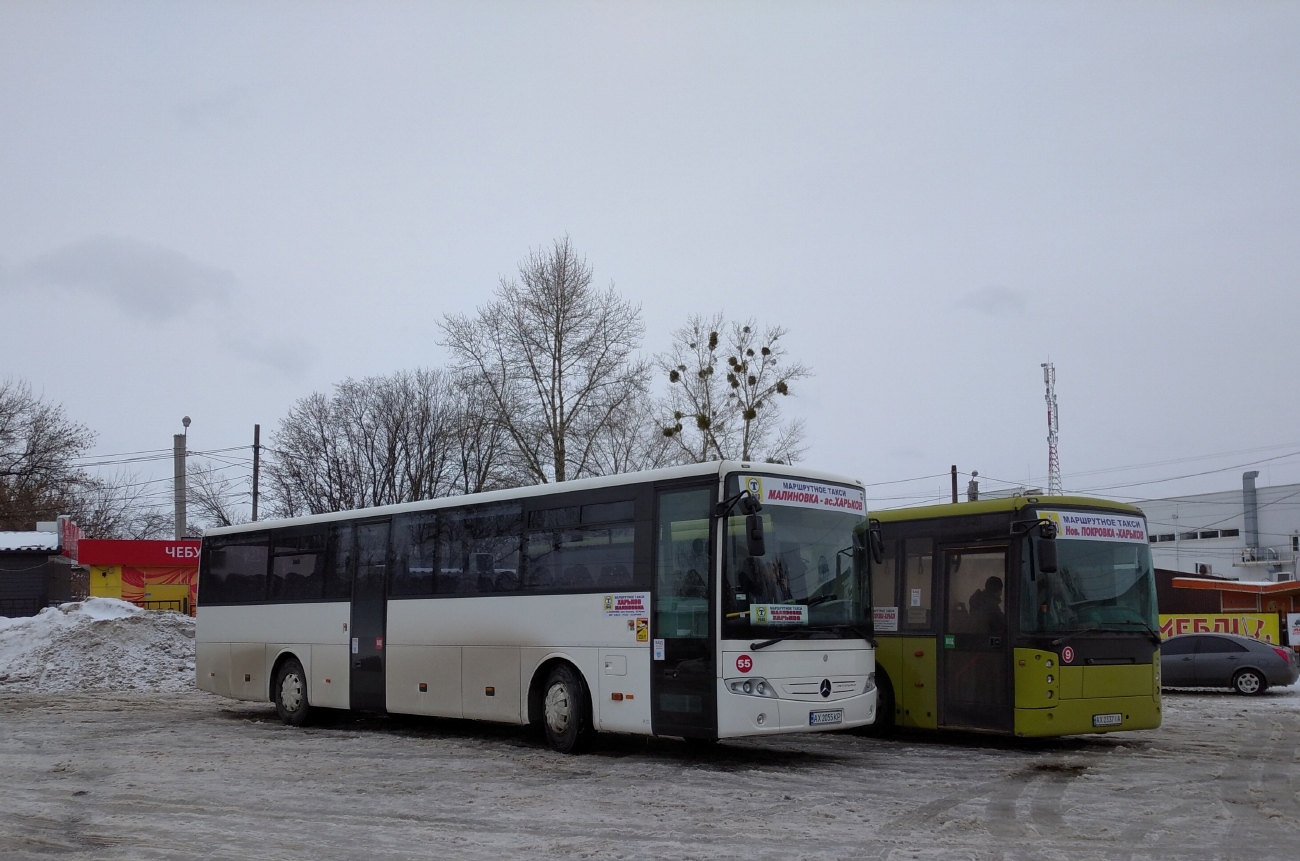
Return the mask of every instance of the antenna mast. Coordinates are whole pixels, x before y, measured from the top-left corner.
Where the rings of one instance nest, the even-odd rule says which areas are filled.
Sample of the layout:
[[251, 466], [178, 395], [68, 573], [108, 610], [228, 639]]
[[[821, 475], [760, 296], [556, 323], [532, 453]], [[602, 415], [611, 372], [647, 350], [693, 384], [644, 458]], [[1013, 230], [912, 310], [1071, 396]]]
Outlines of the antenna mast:
[[1062, 488], [1058, 450], [1059, 417], [1055, 389], [1055, 376], [1054, 363], [1041, 363], [1044, 373], [1044, 380], [1046, 387], [1046, 395], [1048, 427], [1048, 494], [1053, 495], [1062, 495]]

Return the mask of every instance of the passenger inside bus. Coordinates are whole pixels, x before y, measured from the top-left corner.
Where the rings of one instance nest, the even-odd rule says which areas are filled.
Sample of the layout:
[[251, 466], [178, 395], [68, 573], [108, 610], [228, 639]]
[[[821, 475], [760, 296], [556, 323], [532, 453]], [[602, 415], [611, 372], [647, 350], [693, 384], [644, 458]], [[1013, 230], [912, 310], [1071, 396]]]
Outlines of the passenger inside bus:
[[968, 605], [973, 631], [980, 632], [1000, 633], [1005, 630], [1006, 620], [1001, 605], [1003, 589], [1003, 580], [996, 576], [990, 576], [986, 581], [983, 590], [977, 590], [972, 594]]

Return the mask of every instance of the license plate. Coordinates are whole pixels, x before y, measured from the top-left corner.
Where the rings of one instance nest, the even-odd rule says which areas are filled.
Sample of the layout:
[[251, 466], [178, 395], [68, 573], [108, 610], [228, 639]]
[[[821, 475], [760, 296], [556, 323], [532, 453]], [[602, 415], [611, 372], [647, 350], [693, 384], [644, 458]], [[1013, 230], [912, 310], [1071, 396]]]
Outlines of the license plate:
[[827, 710], [825, 711], [814, 711], [810, 712], [809, 721], [809, 726], [816, 726], [842, 723], [843, 719], [843, 710]]
[[1101, 714], [1093, 715], [1091, 724], [1095, 727], [1116, 726], [1121, 725], [1122, 721], [1122, 715], [1117, 712], [1112, 714]]

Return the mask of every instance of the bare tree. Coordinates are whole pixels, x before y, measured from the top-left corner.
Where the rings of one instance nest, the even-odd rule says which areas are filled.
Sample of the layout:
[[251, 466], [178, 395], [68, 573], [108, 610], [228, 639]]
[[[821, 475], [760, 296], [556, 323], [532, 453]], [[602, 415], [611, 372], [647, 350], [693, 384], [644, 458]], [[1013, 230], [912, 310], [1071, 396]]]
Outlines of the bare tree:
[[71, 512], [77, 498], [87, 487], [91, 477], [75, 466], [75, 461], [93, 445], [95, 436], [86, 426], [68, 419], [61, 405], [48, 403], [33, 394], [28, 383], [7, 378], [0, 382], [0, 529], [32, 529], [39, 520], [54, 520], [58, 515]]
[[529, 483], [530, 475], [514, 452], [509, 432], [497, 419], [488, 388], [478, 375], [460, 375], [455, 382], [455, 432], [453, 436], [457, 492], [466, 494], [519, 486]]
[[158, 507], [155, 503], [157, 491], [153, 481], [141, 479], [136, 472], [120, 471], [109, 476], [85, 477], [76, 498], [65, 513], [69, 513], [87, 538], [123, 539], [154, 539], [170, 537], [173, 533], [173, 514]]
[[595, 471], [601, 474], [615, 474], [660, 468], [690, 462], [673, 438], [665, 436], [656, 417], [665, 413], [665, 407], [647, 398], [644, 402], [639, 400], [618, 413], [594, 437], [592, 455]]
[[458, 487], [458, 413], [455, 387], [446, 371], [420, 370], [358, 380], [349, 379], [337, 385], [332, 396], [315, 393], [295, 403], [272, 437], [266, 469], [269, 510], [282, 516], [345, 510], [432, 498], [453, 492]]
[[477, 376], [484, 385], [497, 423], [508, 432], [515, 452], [535, 482], [562, 481], [599, 472], [595, 451], [601, 434], [648, 391], [649, 365], [635, 355], [644, 332], [639, 308], [619, 298], [612, 285], [605, 292], [592, 287], [592, 268], [576, 253], [567, 235], [545, 250], [534, 251], [519, 266], [518, 280], [502, 278], [495, 300], [472, 316], [448, 315], [442, 324], [445, 345], [456, 355], [459, 371]]
[[812, 375], [807, 366], [788, 362], [781, 340], [788, 332], [782, 327], [768, 327], [760, 333], [754, 320], [726, 323], [721, 312], [708, 317], [695, 315], [676, 333], [670, 350], [657, 357], [657, 364], [669, 381], [668, 416], [662, 430], [663, 437], [675, 441], [683, 457], [695, 462], [719, 458], [791, 463], [802, 456], [803, 425], [798, 420], [781, 425], [779, 398], [791, 394], [790, 383]]
[[247, 495], [234, 480], [222, 474], [220, 467], [197, 458], [192, 458], [188, 461], [186, 486], [188, 515], [199, 520], [199, 526], [218, 527], [229, 526], [247, 522], [249, 518], [242, 512], [242, 501]]

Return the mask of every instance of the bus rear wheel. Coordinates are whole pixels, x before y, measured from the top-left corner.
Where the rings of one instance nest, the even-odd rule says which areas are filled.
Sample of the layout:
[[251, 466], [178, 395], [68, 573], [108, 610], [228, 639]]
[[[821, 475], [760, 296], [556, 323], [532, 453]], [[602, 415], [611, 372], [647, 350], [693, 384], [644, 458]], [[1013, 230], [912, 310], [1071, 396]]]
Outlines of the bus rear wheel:
[[308, 700], [306, 679], [302, 666], [297, 659], [289, 659], [282, 664], [277, 672], [273, 688], [274, 699], [277, 713], [284, 723], [291, 726], [303, 726], [308, 720], [310, 709]]
[[547, 742], [551, 748], [560, 753], [573, 754], [582, 752], [589, 746], [594, 736], [585, 685], [573, 667], [567, 664], [560, 664], [553, 669], [548, 677], [543, 694], [542, 709], [542, 725]]

